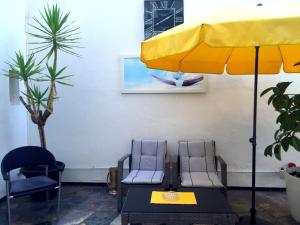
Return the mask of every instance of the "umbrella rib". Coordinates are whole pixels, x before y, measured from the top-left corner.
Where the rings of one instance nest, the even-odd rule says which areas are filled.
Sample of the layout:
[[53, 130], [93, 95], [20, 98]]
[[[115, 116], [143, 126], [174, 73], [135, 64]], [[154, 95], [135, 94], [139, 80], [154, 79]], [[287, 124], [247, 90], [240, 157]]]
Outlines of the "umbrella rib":
[[181, 71], [182, 63], [185, 58], [192, 53], [195, 48], [194, 48], [188, 52], [186, 52], [188, 53], [184, 55], [178, 62], [179, 66], [179, 70]]
[[235, 49], [231, 47], [231, 49], [230, 53], [229, 53], [227, 58], [224, 64], [225, 66], [226, 64], [226, 71], [228, 74], [227, 68], [228, 62], [234, 50]]
[[[183, 58], [178, 61], [180, 72], [181, 70], [182, 65], [181, 67], [182, 64], [182, 61], [189, 55], [202, 43], [204, 43], [203, 40], [202, 42], [200, 37], [199, 40], [200, 38], [198, 45], [193, 48], [186, 53], [188, 54], [186, 54], [182, 57]], [[203, 25], [201, 25], [201, 28], [199, 32], [200, 33], [199, 36], [201, 36], [201, 32], [203, 28]]]
[[281, 68], [284, 69], [284, 62], [281, 49], [280, 46], [282, 45], [278, 45], [278, 48], [279, 50], [282, 63], [281, 64]]

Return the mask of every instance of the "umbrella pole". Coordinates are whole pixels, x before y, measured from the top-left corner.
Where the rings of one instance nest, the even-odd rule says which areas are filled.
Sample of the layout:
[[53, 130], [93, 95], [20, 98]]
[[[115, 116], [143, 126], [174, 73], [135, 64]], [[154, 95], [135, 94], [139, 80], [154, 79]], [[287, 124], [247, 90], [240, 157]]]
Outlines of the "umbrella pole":
[[252, 190], [251, 207], [250, 212], [251, 216], [250, 220], [251, 224], [256, 224], [256, 216], [255, 201], [255, 197], [256, 177], [256, 136], [257, 116], [257, 106], [258, 78], [258, 62], [259, 50], [259, 46], [255, 46], [255, 69], [254, 88], [254, 102], [253, 121], [253, 135], [251, 139], [250, 137], [250, 141], [252, 144]]
[[252, 139], [251, 137], [249, 141], [252, 143], [252, 188], [251, 186], [252, 194], [251, 203], [250, 216], [247, 216], [240, 218], [240, 223], [239, 221], [238, 225], [272, 225], [271, 223], [260, 218], [256, 218], [256, 211], [255, 207], [256, 203], [255, 199], [256, 183], [256, 137], [257, 115], [257, 103], [258, 81], [258, 68], [259, 64], [258, 60], [259, 54], [259, 46], [255, 46], [255, 62], [254, 93], [254, 100], [253, 121], [253, 134]]

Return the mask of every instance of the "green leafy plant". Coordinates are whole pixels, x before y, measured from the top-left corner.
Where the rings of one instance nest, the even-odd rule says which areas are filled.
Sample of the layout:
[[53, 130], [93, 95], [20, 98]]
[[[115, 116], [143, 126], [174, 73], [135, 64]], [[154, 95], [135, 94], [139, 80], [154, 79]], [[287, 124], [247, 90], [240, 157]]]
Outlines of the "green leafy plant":
[[[35, 31], [27, 33], [35, 40], [29, 43], [33, 47], [29, 56], [25, 57], [20, 51], [16, 52], [15, 56], [8, 61], [9, 69], [5, 74], [6, 75], [23, 81], [26, 90], [20, 98], [20, 100], [30, 114], [31, 116], [32, 122], [38, 126], [41, 146], [46, 148], [46, 141], [44, 128], [47, 120], [53, 112], [53, 106], [54, 102], [58, 97], [56, 91], [56, 84], [71, 86], [67, 81], [72, 75], [64, 75], [67, 68], [67, 66], [59, 68], [58, 65], [58, 56], [60, 51], [75, 56], [80, 56], [73, 50], [80, 46], [76, 46], [79, 42], [78, 33], [78, 28], [72, 28], [73, 22], [68, 22], [69, 13], [64, 13], [57, 5], [50, 6], [46, 6], [43, 11], [40, 11], [40, 20], [36, 18], [33, 18], [35, 24], [28, 24]], [[41, 61], [37, 63], [35, 58], [37, 54], [42, 54]]]
[[262, 96], [270, 92], [272, 93], [269, 97], [268, 102], [269, 106], [271, 103], [274, 108], [279, 114], [275, 123], [279, 124], [279, 129], [275, 131], [274, 138], [274, 142], [266, 147], [264, 151], [264, 156], [273, 156], [273, 153], [276, 159], [281, 160], [281, 150], [287, 152], [291, 146], [297, 151], [300, 152], [300, 140], [298, 135], [300, 134], [300, 94], [287, 94], [286, 91], [289, 86], [292, 82], [280, 82], [274, 87], [268, 88], [261, 93], [261, 97]]

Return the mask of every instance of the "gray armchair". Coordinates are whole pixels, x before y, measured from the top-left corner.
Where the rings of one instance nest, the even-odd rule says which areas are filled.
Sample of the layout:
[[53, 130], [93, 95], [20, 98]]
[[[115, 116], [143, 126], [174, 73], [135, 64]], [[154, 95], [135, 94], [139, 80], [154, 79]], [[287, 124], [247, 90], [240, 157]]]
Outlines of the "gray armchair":
[[[123, 203], [123, 198], [126, 194], [129, 187], [152, 187], [169, 188], [169, 175], [170, 165], [166, 157], [167, 153], [167, 141], [163, 140], [132, 140], [131, 147], [131, 154], [127, 154], [118, 161], [118, 211], [122, 211], [121, 210]], [[124, 161], [129, 158], [129, 174], [124, 178]]]
[[[183, 140], [178, 142], [178, 156], [177, 160], [173, 160], [172, 167], [172, 175], [173, 173], [172, 181], [174, 188], [183, 187], [191, 187], [214, 188], [220, 188], [226, 195], [227, 183], [227, 166], [224, 160], [220, 156], [216, 156], [215, 141], [211, 140]], [[218, 167], [220, 164], [220, 171], [218, 171]]]

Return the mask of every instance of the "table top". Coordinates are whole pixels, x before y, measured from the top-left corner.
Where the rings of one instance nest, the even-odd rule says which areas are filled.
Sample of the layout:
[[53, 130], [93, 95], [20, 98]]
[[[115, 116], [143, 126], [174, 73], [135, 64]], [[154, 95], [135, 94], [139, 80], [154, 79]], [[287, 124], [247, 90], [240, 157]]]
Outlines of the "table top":
[[223, 193], [221, 193], [220, 189], [200, 188], [184, 188], [177, 190], [183, 192], [194, 192], [197, 200], [197, 205], [188, 205], [154, 204], [150, 204], [151, 195], [152, 191], [162, 191], [162, 189], [144, 188], [129, 188], [126, 199], [123, 206], [122, 213], [179, 213], [201, 213], [224, 214], [235, 214], [229, 205], [228, 202]]

